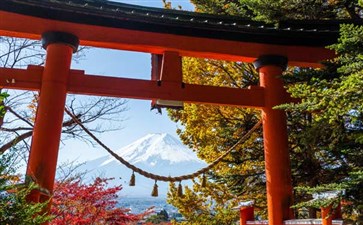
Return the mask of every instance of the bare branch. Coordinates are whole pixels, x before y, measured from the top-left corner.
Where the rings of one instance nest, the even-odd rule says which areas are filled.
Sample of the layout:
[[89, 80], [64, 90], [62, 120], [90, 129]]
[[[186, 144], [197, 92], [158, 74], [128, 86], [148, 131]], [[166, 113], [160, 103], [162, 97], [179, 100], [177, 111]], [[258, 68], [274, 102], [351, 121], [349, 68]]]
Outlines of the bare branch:
[[10, 132], [24, 131], [27, 130], [25, 131], [33, 130], [32, 128], [24, 127], [10, 128], [0, 127], [0, 129], [1, 131]]
[[10, 112], [16, 116], [18, 118], [30, 126], [33, 127], [34, 125], [23, 117], [21, 116], [17, 113], [10, 107], [6, 107], [6, 110]]
[[4, 153], [5, 151], [9, 149], [13, 146], [14, 146], [21, 141], [22, 141], [27, 138], [31, 137], [33, 133], [33, 131], [29, 131], [29, 132], [24, 133], [15, 138], [9, 142], [8, 142], [2, 146], [0, 148], [0, 154]]
[[57, 167], [57, 181], [61, 183], [68, 181], [75, 180], [73, 179], [83, 178], [86, 173], [88, 173], [88, 171], [79, 172], [79, 167], [80, 167], [85, 164], [83, 163], [79, 164], [74, 160], [72, 161], [68, 161], [63, 163]]
[[[32, 135], [32, 130], [34, 126], [33, 122], [30, 118], [34, 118], [34, 111], [28, 107], [36, 92], [25, 91], [10, 91], [10, 96], [2, 104], [6, 106], [6, 112], [5, 117], [0, 120], [0, 153], [5, 151], [10, 148], [15, 148], [25, 156], [29, 147], [29, 142], [28, 138]], [[123, 118], [120, 114], [126, 110], [126, 101], [122, 99], [110, 98], [82, 97], [72, 97], [72, 95], [68, 95], [67, 100], [67, 106], [78, 119], [89, 126], [91, 131], [101, 133], [121, 129], [120, 123], [115, 123], [115, 121], [122, 122]], [[40, 65], [44, 64], [45, 52], [42, 48], [40, 42], [24, 39], [0, 37], [0, 66], [4, 67], [21, 68], [30, 64]], [[70, 138], [84, 141], [93, 145], [92, 141], [74, 122], [69, 116], [65, 115], [62, 131], [62, 141]], [[77, 61], [84, 57], [84, 51], [88, 47], [81, 47], [79, 51], [73, 56], [73, 61]]]

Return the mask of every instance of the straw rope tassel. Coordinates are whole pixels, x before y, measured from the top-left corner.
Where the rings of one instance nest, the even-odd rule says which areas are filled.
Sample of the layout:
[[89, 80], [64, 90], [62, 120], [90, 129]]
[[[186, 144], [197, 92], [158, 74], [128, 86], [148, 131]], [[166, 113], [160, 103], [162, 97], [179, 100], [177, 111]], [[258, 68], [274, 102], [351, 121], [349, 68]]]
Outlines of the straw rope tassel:
[[[122, 164], [137, 173], [147, 178], [153, 179], [157, 181], [173, 182], [185, 180], [192, 179], [203, 174], [207, 172], [220, 162], [229, 154], [230, 154], [235, 147], [247, 140], [253, 132], [255, 132], [262, 124], [262, 119], [258, 122], [246, 133], [235, 143], [226, 151], [211, 163], [207, 166], [193, 173], [185, 175], [173, 177], [167, 176], [163, 176], [151, 173], [141, 169], [130, 163], [122, 157], [118, 155], [113, 151], [99, 139], [89, 130], [85, 127], [82, 123], [69, 109], [65, 108], [65, 112], [72, 118], [74, 122], [80, 126], [84, 132], [88, 134], [92, 139], [104, 149], [112, 156]], [[134, 183], [132, 182], [133, 177], [132, 175], [130, 182], [130, 186]], [[156, 193], [157, 191], [157, 186], [155, 182], [154, 190], [156, 186]]]
[[177, 191], [178, 197], [183, 197], [183, 188], [181, 183], [180, 181], [178, 187]]
[[203, 174], [202, 180], [201, 187], [203, 187], [203, 188], [207, 186], [207, 180], [205, 174]]
[[153, 197], [158, 197], [158, 189], [157, 180], [155, 180], [155, 182], [151, 195]]
[[135, 186], [136, 183], [135, 178], [135, 172], [133, 171], [130, 179], [129, 186]]

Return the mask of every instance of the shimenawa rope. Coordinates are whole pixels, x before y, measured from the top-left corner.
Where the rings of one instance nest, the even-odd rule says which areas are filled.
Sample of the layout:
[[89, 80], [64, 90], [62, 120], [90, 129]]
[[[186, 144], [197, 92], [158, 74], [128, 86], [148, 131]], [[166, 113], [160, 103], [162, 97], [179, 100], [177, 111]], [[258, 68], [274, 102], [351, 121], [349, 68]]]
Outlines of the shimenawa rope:
[[136, 172], [145, 177], [152, 179], [156, 181], [173, 182], [180, 182], [184, 180], [192, 179], [198, 176], [207, 172], [217, 164], [225, 157], [238, 145], [243, 142], [247, 140], [247, 138], [261, 126], [262, 120], [258, 122], [243, 136], [231, 147], [224, 153], [211, 163], [207, 166], [191, 174], [184, 175], [180, 176], [170, 177], [172, 176], [163, 176], [150, 173], [135, 166], [125, 160], [125, 159], [118, 155], [102, 142], [90, 131], [80, 122], [78, 118], [73, 115], [66, 107], [65, 112], [96, 142], [103, 148], [111, 155], [121, 163], [130, 169], [134, 172]]

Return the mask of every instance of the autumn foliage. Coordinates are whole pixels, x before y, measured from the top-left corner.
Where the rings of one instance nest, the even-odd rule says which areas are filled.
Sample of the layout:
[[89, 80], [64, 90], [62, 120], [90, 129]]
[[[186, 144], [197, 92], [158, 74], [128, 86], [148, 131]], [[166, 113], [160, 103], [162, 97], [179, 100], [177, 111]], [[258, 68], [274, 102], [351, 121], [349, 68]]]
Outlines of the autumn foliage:
[[55, 225], [82, 225], [103, 224], [118, 225], [127, 224], [130, 222], [139, 220], [144, 215], [136, 215], [130, 214], [128, 209], [118, 208], [117, 203], [118, 198], [117, 194], [122, 188], [121, 186], [107, 187], [107, 184], [110, 179], [105, 179], [97, 177], [91, 184], [84, 184], [80, 178], [61, 182], [56, 182], [54, 194], [52, 202], [51, 214], [55, 216], [55, 217], [50, 224]]

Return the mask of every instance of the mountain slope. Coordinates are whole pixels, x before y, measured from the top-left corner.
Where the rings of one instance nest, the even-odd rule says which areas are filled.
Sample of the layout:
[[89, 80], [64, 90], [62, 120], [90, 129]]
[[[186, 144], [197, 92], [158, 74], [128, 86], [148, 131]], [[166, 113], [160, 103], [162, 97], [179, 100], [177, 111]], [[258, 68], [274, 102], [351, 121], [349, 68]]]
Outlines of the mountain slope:
[[[116, 153], [132, 164], [148, 172], [165, 176], [177, 176], [192, 173], [206, 165], [205, 163], [196, 157], [194, 153], [180, 142], [179, 140], [168, 134], [149, 134], [116, 151]], [[81, 169], [91, 171], [88, 175], [90, 177], [100, 176], [107, 177], [113, 177], [116, 179], [110, 184], [114, 185], [123, 184], [123, 189], [121, 195], [129, 197], [143, 197], [150, 196], [151, 191], [155, 181], [148, 179], [136, 174], [136, 187], [129, 187], [128, 184], [132, 171], [123, 165], [111, 156], [109, 155], [86, 162]], [[166, 196], [168, 183], [158, 181], [159, 191], [159, 196], [164, 197]], [[186, 184], [191, 184], [191, 182], [183, 182], [184, 186]]]

